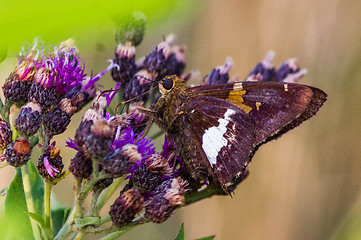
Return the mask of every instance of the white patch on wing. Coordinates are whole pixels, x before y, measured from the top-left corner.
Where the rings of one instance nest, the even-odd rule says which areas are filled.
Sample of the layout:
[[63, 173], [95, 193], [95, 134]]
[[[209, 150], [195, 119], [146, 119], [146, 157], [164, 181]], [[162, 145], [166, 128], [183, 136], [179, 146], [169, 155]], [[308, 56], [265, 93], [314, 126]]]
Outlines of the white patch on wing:
[[225, 132], [226, 134], [227, 129], [226, 127], [231, 119], [230, 116], [234, 114], [236, 112], [235, 111], [231, 109], [227, 109], [226, 114], [225, 112], [224, 118], [218, 120], [219, 124], [218, 126], [214, 126], [207, 129], [203, 135], [202, 142], [202, 147], [208, 159], [208, 160], [212, 167], [217, 163], [217, 157], [219, 152], [222, 147], [227, 145], [227, 140], [224, 136]]

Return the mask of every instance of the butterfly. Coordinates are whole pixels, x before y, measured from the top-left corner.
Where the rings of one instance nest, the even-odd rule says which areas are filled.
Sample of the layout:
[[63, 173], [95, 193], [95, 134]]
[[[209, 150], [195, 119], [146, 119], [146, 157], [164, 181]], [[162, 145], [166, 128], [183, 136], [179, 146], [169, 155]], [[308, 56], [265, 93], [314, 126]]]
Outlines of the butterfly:
[[175, 156], [182, 160], [184, 172], [192, 182], [200, 185], [207, 182], [217, 185], [226, 193], [230, 194], [248, 173], [247, 167], [253, 156], [260, 146], [279, 137], [283, 134], [296, 127], [304, 121], [315, 115], [326, 100], [327, 95], [322, 90], [309, 86], [294, 83], [276, 82], [241, 82], [191, 87], [175, 75], [166, 77], [159, 81], [159, 89], [162, 95], [156, 103], [154, 109], [146, 111], [158, 126], [166, 133], [168, 138], [176, 144]]

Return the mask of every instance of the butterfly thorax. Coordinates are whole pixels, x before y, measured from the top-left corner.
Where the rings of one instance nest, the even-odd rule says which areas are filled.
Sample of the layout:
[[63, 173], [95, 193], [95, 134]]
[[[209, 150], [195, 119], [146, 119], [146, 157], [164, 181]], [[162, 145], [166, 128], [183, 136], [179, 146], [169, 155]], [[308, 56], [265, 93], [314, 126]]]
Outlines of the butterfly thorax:
[[190, 88], [180, 79], [178, 77], [174, 84], [170, 90], [166, 90], [160, 83], [160, 91], [162, 95], [158, 101], [154, 109], [155, 113], [154, 120], [157, 125], [164, 131], [169, 135], [176, 134], [180, 134], [182, 127], [182, 122], [183, 118], [184, 110], [188, 103], [188, 101], [191, 96], [189, 92], [184, 90]]

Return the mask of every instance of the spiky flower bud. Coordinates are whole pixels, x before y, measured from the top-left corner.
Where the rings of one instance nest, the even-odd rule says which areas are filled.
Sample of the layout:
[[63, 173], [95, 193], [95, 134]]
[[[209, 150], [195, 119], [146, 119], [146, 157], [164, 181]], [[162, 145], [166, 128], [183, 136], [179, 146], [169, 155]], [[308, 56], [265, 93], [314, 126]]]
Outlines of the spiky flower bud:
[[114, 225], [121, 227], [131, 222], [134, 218], [136, 214], [140, 212], [143, 208], [144, 200], [140, 193], [135, 189], [133, 188], [128, 190], [121, 193], [121, 194], [110, 208], [109, 214]]
[[29, 159], [32, 149], [32, 145], [26, 138], [20, 137], [17, 139], [6, 148], [5, 157], [6, 155], [6, 160], [8, 161], [9, 165], [16, 167], [20, 167], [27, 163]]
[[135, 47], [129, 42], [128, 41], [125, 45], [119, 44], [115, 52], [114, 63], [115, 63], [119, 66], [118, 67], [114, 67], [111, 72], [111, 74], [114, 80], [123, 84], [124, 84], [130, 81], [134, 75], [136, 71], [135, 56]]
[[282, 63], [280, 67], [278, 68], [276, 72], [278, 79], [278, 81], [283, 82], [297, 83], [299, 79], [307, 73], [307, 70], [305, 69], [300, 69], [296, 58], [291, 58]]
[[83, 151], [78, 151], [75, 156], [71, 161], [70, 166], [69, 164], [69, 169], [73, 174], [76, 178], [82, 179], [86, 179], [89, 178], [92, 173], [93, 170], [92, 163], [91, 159], [86, 157], [82, 152]]
[[62, 161], [62, 157], [60, 155], [60, 150], [59, 148], [55, 148], [55, 143], [50, 146], [49, 146], [45, 153], [40, 157], [38, 163], [37, 168], [39, 173], [42, 177], [46, 179], [51, 180], [59, 176], [60, 176], [61, 172], [63, 169], [64, 165]]
[[145, 204], [145, 213], [144, 217], [149, 220], [156, 223], [161, 223], [168, 219], [171, 215], [177, 206], [184, 204], [185, 198], [184, 196], [185, 192], [185, 187], [187, 183], [179, 177], [177, 178], [172, 178], [165, 181], [154, 190], [151, 195], [149, 199]]
[[131, 180], [130, 180], [134, 187], [138, 189], [141, 193], [148, 192], [154, 189], [161, 184], [162, 180], [165, 176], [171, 176], [173, 169], [169, 167], [169, 163], [165, 158], [158, 154], [153, 154], [136, 168], [132, 174]]
[[174, 42], [175, 38], [175, 36], [171, 34], [171, 35], [167, 36], [165, 40], [158, 44], [158, 45], [149, 55], [145, 57], [143, 64], [144, 65], [144, 69], [146, 69], [150, 71], [154, 71], [158, 73], [158, 77], [162, 78], [163, 77], [167, 75], [174, 74], [171, 72], [173, 69], [173, 64], [169, 64], [170, 62], [169, 60], [174, 53], [172, 51], [172, 46]]
[[20, 106], [27, 102], [29, 90], [30, 90], [31, 86], [36, 70], [34, 61], [31, 58], [22, 62], [21, 63], [10, 76], [6, 79], [5, 83], [2, 88], [6, 101], [11, 104], [15, 103]]
[[144, 14], [140, 12], [135, 12], [130, 18], [126, 19], [126, 21], [119, 27], [118, 28], [116, 32], [116, 41], [119, 45], [119, 43], [124, 44], [127, 42], [132, 42], [130, 43], [134, 46], [138, 46], [141, 42], [143, 38], [145, 30], [145, 28], [146, 18]]
[[132, 166], [134, 162], [139, 161], [140, 161], [142, 157], [138, 150], [137, 151], [137, 146], [133, 144], [127, 144], [120, 148], [117, 149], [113, 152], [111, 152], [107, 155], [101, 160], [101, 165], [104, 172], [110, 175], [114, 178], [120, 177]]
[[40, 106], [36, 103], [30, 102], [25, 105], [21, 108], [20, 112], [15, 122], [15, 127], [21, 136], [27, 137], [35, 135], [38, 130], [39, 130], [41, 123], [42, 119], [42, 115]]
[[100, 160], [109, 152], [113, 137], [114, 137], [114, 128], [110, 125], [104, 120], [102, 120], [95, 122], [91, 127], [91, 131], [90, 135], [88, 135], [85, 142], [86, 150], [87, 154], [89, 154], [93, 159]]
[[69, 124], [70, 122], [70, 117], [63, 109], [59, 107], [56, 107], [52, 109], [45, 115], [44, 122], [45, 131], [48, 136], [53, 136], [64, 132]]
[[34, 102], [38, 103], [44, 111], [48, 110], [50, 107], [54, 105], [57, 99], [55, 91], [56, 77], [57, 71], [51, 68], [49, 69], [44, 67], [40, 67], [37, 71], [34, 78], [34, 82], [31, 87], [28, 97], [28, 100]]
[[223, 66], [220, 66], [213, 69], [208, 75], [204, 77], [202, 81], [202, 85], [207, 85], [224, 84], [228, 82], [229, 78], [229, 72], [233, 66], [233, 60], [229, 57], [227, 57], [225, 62]]
[[277, 81], [277, 78], [274, 65], [273, 63], [275, 55], [274, 51], [270, 51], [262, 61], [263, 62], [258, 63], [255, 68], [251, 71], [249, 75], [245, 81]]
[[12, 133], [10, 125], [5, 121], [0, 118], [0, 149], [3, 149], [7, 147], [12, 141]]
[[123, 93], [123, 96], [124, 100], [129, 100], [135, 98], [136, 101], [141, 101], [145, 102], [147, 99], [148, 94], [145, 93], [150, 90], [150, 88], [152, 84], [151, 80], [154, 80], [157, 76], [158, 75], [154, 72], [146, 70], [145, 71], [144, 69], [135, 74], [135, 75], [130, 82], [127, 83], [125, 89]]

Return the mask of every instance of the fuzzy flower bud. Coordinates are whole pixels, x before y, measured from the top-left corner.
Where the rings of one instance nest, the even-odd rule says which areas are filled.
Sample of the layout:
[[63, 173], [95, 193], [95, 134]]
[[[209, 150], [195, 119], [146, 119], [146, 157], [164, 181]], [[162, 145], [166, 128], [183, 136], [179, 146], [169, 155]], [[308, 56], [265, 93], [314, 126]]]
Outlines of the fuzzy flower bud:
[[141, 42], [143, 38], [145, 30], [145, 28], [146, 18], [144, 14], [140, 12], [135, 12], [132, 16], [125, 21], [122, 26], [117, 29], [116, 37], [116, 41], [119, 45], [119, 43], [124, 44], [127, 42], [132, 42], [130, 43], [134, 46], [138, 46]]
[[69, 169], [73, 174], [76, 178], [82, 179], [86, 179], [89, 178], [92, 173], [93, 170], [92, 163], [91, 159], [86, 157], [82, 152], [83, 151], [78, 151], [75, 156], [71, 161], [70, 166], [69, 164]]
[[139, 152], [136, 145], [132, 144], [127, 144], [120, 148], [116, 149], [114, 152], [111, 152], [101, 160], [101, 164], [102, 168], [105, 172], [105, 173], [109, 174], [114, 178], [120, 177], [132, 166], [134, 162], [139, 161], [141, 160], [142, 156]]
[[168, 219], [171, 215], [177, 206], [184, 204], [185, 198], [184, 196], [185, 192], [185, 187], [187, 183], [179, 177], [177, 178], [172, 178], [165, 181], [154, 190], [151, 195], [149, 199], [145, 204], [145, 217], [153, 222], [157, 223], [161, 223]]
[[95, 122], [91, 127], [90, 135], [87, 136], [85, 143], [86, 148], [86, 152], [94, 159], [99, 160], [101, 159], [109, 152], [113, 137], [114, 137], [114, 128], [110, 125], [104, 120], [100, 120], [102, 121]]
[[6, 148], [6, 152], [5, 153], [6, 159], [11, 166], [16, 167], [20, 167], [27, 163], [29, 159], [32, 149], [31, 143], [25, 138], [20, 137], [17, 139]]
[[307, 73], [307, 71], [308, 70], [304, 69], [301, 70], [299, 66], [296, 58], [291, 58], [282, 63], [280, 67], [278, 68], [276, 72], [278, 79], [278, 81], [283, 82], [297, 83], [299, 79]]
[[168, 162], [165, 158], [158, 154], [153, 154], [137, 167], [132, 174], [131, 180], [130, 180], [134, 187], [138, 189], [141, 193], [148, 192], [154, 189], [161, 184], [164, 177], [168, 177], [172, 175], [173, 169], [171, 169]]
[[3, 149], [7, 147], [12, 141], [12, 133], [10, 125], [5, 121], [0, 118], [0, 149]]
[[18, 131], [21, 136], [27, 137], [35, 135], [38, 130], [39, 130], [41, 123], [42, 119], [42, 115], [40, 106], [36, 103], [30, 102], [25, 105], [21, 108], [20, 112], [15, 122], [15, 129]]
[[111, 74], [114, 80], [123, 84], [124, 84], [130, 81], [136, 72], [135, 55], [135, 47], [130, 44], [132, 43], [128, 42], [124, 45], [119, 44], [115, 52], [114, 63], [115, 63], [119, 66], [118, 67], [114, 67], [111, 72]]
[[51, 180], [59, 176], [60, 176], [61, 172], [63, 169], [64, 165], [62, 161], [62, 157], [60, 155], [60, 150], [59, 148], [55, 148], [55, 142], [50, 146], [49, 146], [45, 153], [39, 158], [39, 161], [37, 167], [39, 173], [42, 177], [46, 179]]
[[[159, 77], [161, 78], [167, 75], [171, 75], [182, 71], [185, 65], [184, 57], [184, 48], [172, 48], [175, 40], [175, 35], [171, 34], [166, 37], [165, 40], [158, 44], [158, 46], [154, 49], [152, 53], [145, 57], [143, 64], [145, 69], [157, 72]], [[180, 66], [184, 64], [183, 68]], [[178, 63], [182, 64], [178, 66]], [[180, 67], [182, 69], [177, 69]]]
[[273, 63], [275, 55], [274, 51], [269, 51], [266, 56], [262, 62], [258, 63], [255, 68], [251, 71], [249, 75], [245, 81], [277, 81], [277, 78], [274, 65]]
[[109, 214], [114, 225], [121, 227], [128, 224], [129, 223], [133, 220], [136, 214], [140, 212], [143, 208], [144, 200], [140, 193], [135, 189], [133, 188], [128, 190], [121, 193], [121, 194], [110, 208]]
[[15, 103], [20, 106], [27, 102], [28, 96], [29, 91], [36, 71], [35, 64], [33, 60], [29, 58], [29, 59], [22, 62], [20, 64], [10, 76], [6, 79], [5, 83], [2, 88], [6, 101], [11, 104]]
[[149, 80], [153, 80], [157, 77], [156, 73], [146, 70], [142, 70], [137, 73], [136, 74], [131, 81], [127, 83], [125, 89], [123, 93], [123, 96], [124, 100], [128, 100], [133, 98], [137, 101], [141, 101], [145, 102], [147, 99], [148, 94], [145, 94], [150, 88], [152, 84], [153, 83]]
[[223, 66], [220, 66], [213, 69], [208, 75], [204, 77], [202, 81], [202, 85], [207, 85], [224, 84], [228, 82], [229, 78], [229, 72], [233, 66], [233, 60], [229, 57], [227, 57], [225, 62]]

